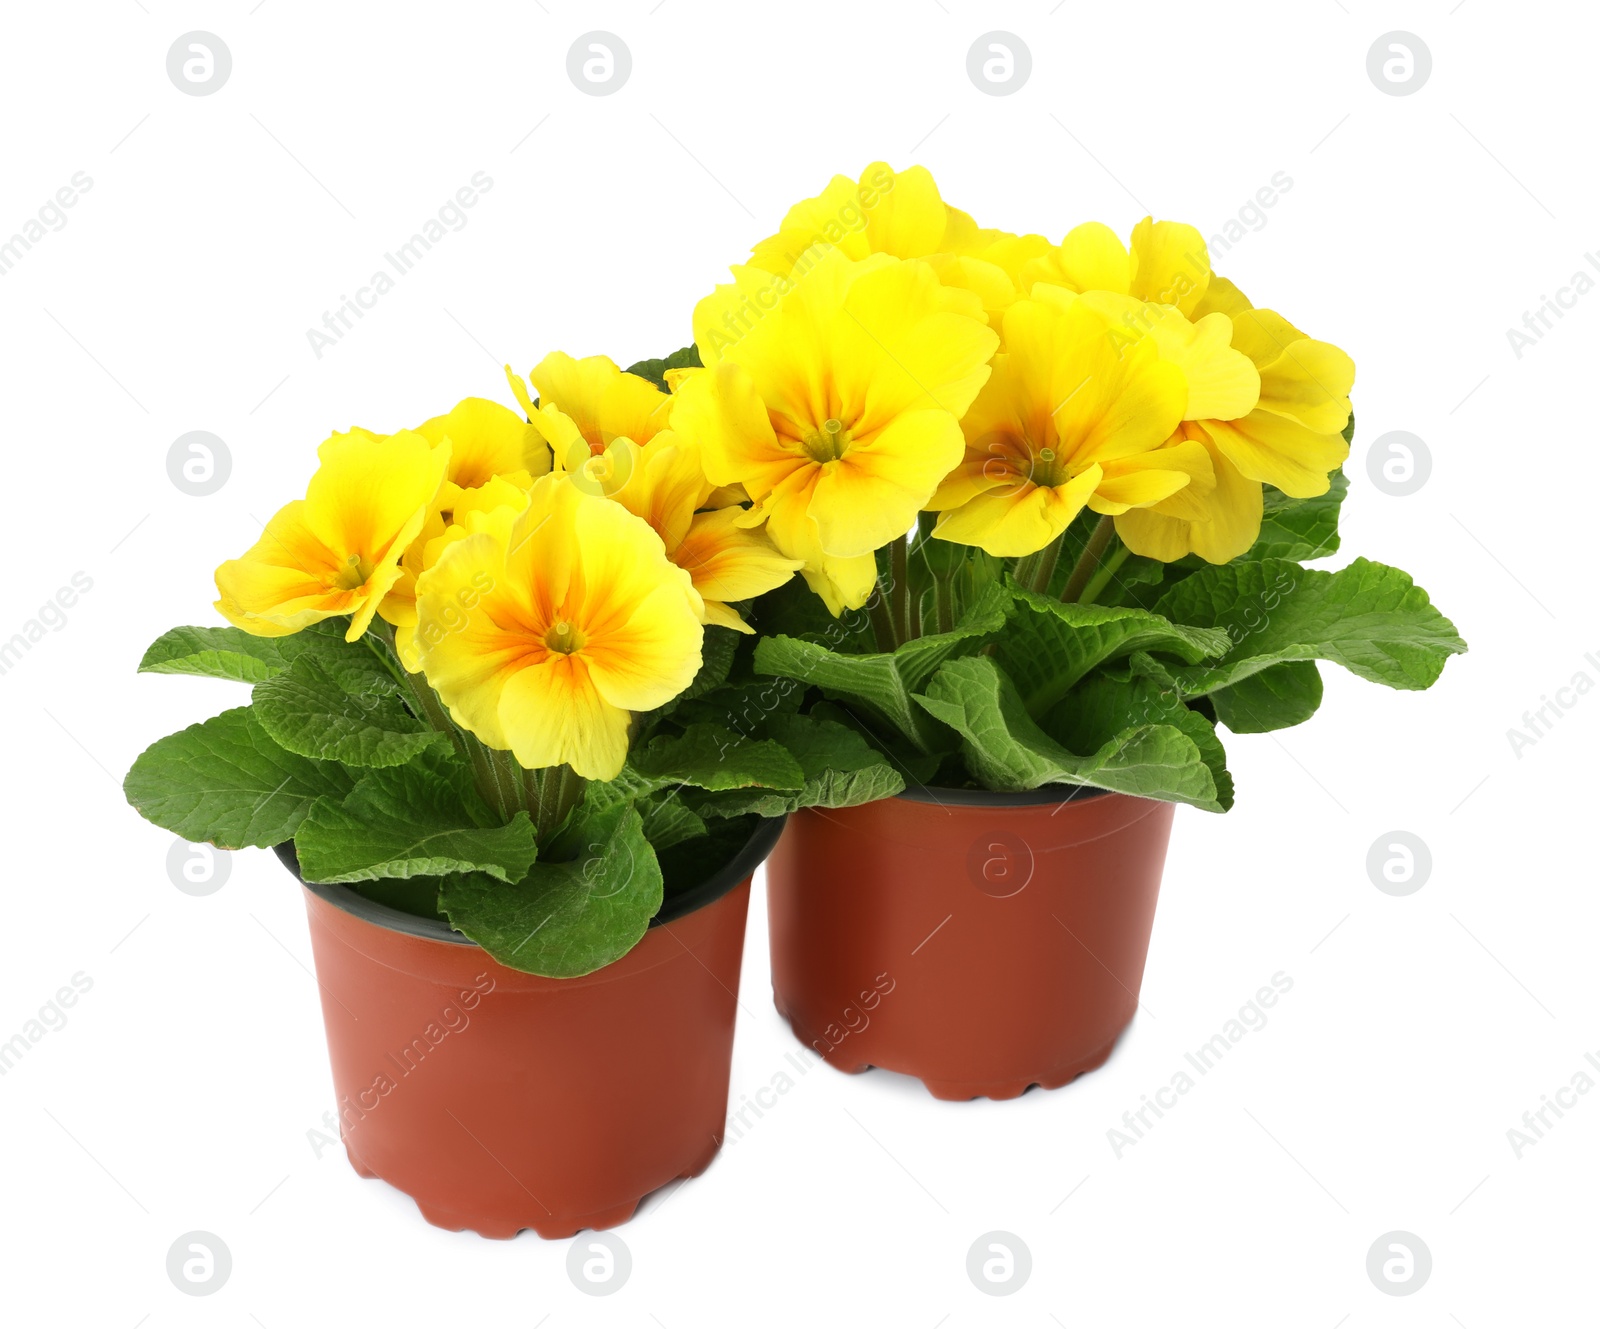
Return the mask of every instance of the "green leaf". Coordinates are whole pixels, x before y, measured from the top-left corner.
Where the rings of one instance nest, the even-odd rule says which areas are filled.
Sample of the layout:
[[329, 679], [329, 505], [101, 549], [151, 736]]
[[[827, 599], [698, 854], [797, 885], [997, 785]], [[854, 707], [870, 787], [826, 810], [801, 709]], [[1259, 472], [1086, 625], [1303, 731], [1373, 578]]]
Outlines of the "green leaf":
[[1310, 718], [1321, 704], [1323, 684], [1315, 661], [1305, 660], [1277, 664], [1209, 694], [1220, 722], [1236, 733], [1242, 734], [1267, 732], [1294, 726]]
[[681, 735], [656, 737], [629, 758], [632, 770], [658, 787], [687, 784], [708, 790], [725, 790], [755, 786], [779, 789], [799, 789], [804, 782], [804, 773], [794, 757], [779, 743], [766, 739], [756, 739], [713, 724], [690, 725]]
[[783, 715], [772, 719], [767, 732], [797, 760], [804, 776], [803, 785], [792, 793], [756, 789], [715, 795], [696, 804], [704, 814], [725, 817], [754, 813], [768, 818], [808, 807], [838, 808], [858, 805], [896, 794], [905, 788], [905, 780], [861, 734], [841, 723], [807, 716]]
[[810, 589], [801, 576], [755, 599], [746, 620], [764, 637], [786, 636], [811, 640], [842, 653], [862, 653], [877, 650], [869, 613], [863, 609], [848, 611], [836, 618], [831, 615], [822, 599]]
[[442, 890], [441, 904], [453, 926], [510, 968], [551, 977], [574, 977], [592, 972], [626, 954], [644, 935], [662, 900], [662, 874], [635, 807], [619, 802], [597, 813], [582, 830], [580, 856], [565, 863], [540, 862], [516, 884], [505, 884], [478, 872], [449, 879]]
[[1208, 568], [1177, 584], [1157, 605], [1158, 612], [1185, 624], [1225, 629], [1233, 642], [1227, 653], [1216, 662], [1174, 672], [1190, 695], [1211, 693], [1285, 661], [1321, 659], [1340, 664], [1363, 678], [1399, 689], [1420, 690], [1437, 680], [1448, 657], [1468, 649], [1451, 622], [1433, 607], [1426, 593], [1400, 570], [1361, 559], [1336, 572], [1309, 570], [1281, 559]]
[[685, 841], [700, 838], [707, 834], [707, 825], [700, 815], [686, 804], [678, 790], [666, 790], [638, 804], [646, 836], [658, 854]]
[[508, 883], [525, 877], [537, 854], [534, 829], [527, 813], [519, 811], [510, 822], [501, 826], [474, 791], [469, 769], [454, 757], [431, 751], [411, 764], [367, 772], [343, 800], [325, 799], [313, 806], [294, 839], [305, 880], [322, 883], [359, 882], [387, 878], [407, 878], [477, 871]]
[[1189, 627], [1141, 609], [1064, 603], [1012, 586], [1010, 592], [1024, 611], [1014, 616], [1007, 632], [998, 639], [994, 657], [1017, 686], [1028, 714], [1039, 717], [1051, 710], [1075, 683], [1098, 665], [1139, 652], [1162, 651], [1190, 664], [1224, 653], [1231, 642], [1224, 632], [1204, 627]]
[[[254, 683], [275, 676], [307, 652], [328, 650], [332, 630], [318, 627], [284, 637], [259, 637], [235, 627], [177, 627], [163, 634], [147, 650], [140, 663], [139, 672], [194, 675]], [[342, 645], [343, 620], [338, 620], [339, 641]]]
[[717, 625], [709, 625], [704, 630], [701, 667], [687, 688], [655, 711], [649, 713], [649, 718], [675, 716], [680, 706], [684, 706], [710, 694], [716, 694], [725, 684], [730, 672], [742, 634]]
[[1165, 723], [1140, 723], [1119, 732], [1086, 757], [1075, 754], [1052, 738], [1029, 717], [1012, 682], [989, 656], [955, 659], [943, 665], [918, 701], [963, 736], [968, 768], [983, 787], [998, 791], [1022, 791], [1053, 783], [1085, 784], [1149, 798], [1185, 802], [1212, 811], [1226, 810], [1207, 758], [1187, 729]]
[[647, 379], [660, 389], [666, 392], [665, 372], [670, 369], [701, 366], [701, 361], [697, 347], [691, 344], [661, 358], [642, 360], [628, 367], [627, 372]]
[[351, 777], [337, 764], [317, 762], [284, 750], [269, 737], [248, 707], [239, 707], [158, 741], [138, 757], [123, 784], [128, 802], [150, 821], [193, 842], [208, 841], [222, 848], [269, 847], [293, 837], [310, 809], [321, 798], [341, 799], [351, 790]]
[[764, 638], [757, 646], [754, 663], [757, 673], [784, 675], [821, 688], [826, 696], [848, 698], [863, 705], [894, 732], [906, 737], [920, 752], [932, 752], [938, 744], [938, 735], [913, 697], [940, 665], [960, 654], [979, 649], [986, 639], [1006, 624], [1008, 595], [1000, 587], [990, 586], [964, 614], [953, 631], [931, 635], [905, 642], [892, 653], [841, 654], [814, 642], [785, 637]]
[[300, 755], [362, 767], [388, 767], [405, 763], [427, 748], [449, 748], [449, 739], [410, 714], [402, 701], [396, 681], [368, 651], [359, 656], [336, 667], [312, 654], [303, 655], [282, 671], [254, 686], [251, 707], [270, 736], [283, 747]]
[[1330, 488], [1324, 495], [1307, 499], [1293, 499], [1272, 488], [1265, 489], [1263, 518], [1257, 542], [1243, 557], [1243, 561], [1258, 561], [1271, 558], [1304, 561], [1330, 556], [1339, 549], [1338, 521], [1341, 505], [1348, 491], [1348, 480], [1341, 470], [1330, 474]]
[[1136, 653], [1125, 662], [1102, 668], [1080, 682], [1062, 701], [1042, 727], [1073, 752], [1094, 752], [1142, 725], [1161, 724], [1180, 729], [1194, 744], [1211, 773], [1220, 810], [1232, 807], [1234, 792], [1223, 746], [1210, 720], [1186, 706], [1183, 690], [1165, 666], [1146, 653]]
[[672, 713], [672, 721], [678, 725], [710, 724], [748, 733], [760, 732], [767, 718], [775, 714], [790, 713], [798, 710], [807, 693], [806, 685], [794, 679], [769, 677], [722, 685], [704, 696], [685, 703]]

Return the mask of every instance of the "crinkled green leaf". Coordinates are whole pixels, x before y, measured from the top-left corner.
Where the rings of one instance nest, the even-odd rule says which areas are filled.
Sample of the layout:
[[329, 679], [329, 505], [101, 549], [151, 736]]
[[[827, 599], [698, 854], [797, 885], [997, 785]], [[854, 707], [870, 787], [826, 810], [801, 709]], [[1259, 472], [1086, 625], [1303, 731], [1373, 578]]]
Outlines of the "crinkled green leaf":
[[754, 786], [781, 789], [799, 789], [805, 776], [799, 764], [782, 745], [767, 739], [756, 739], [728, 729], [706, 723], [689, 726], [681, 735], [659, 735], [630, 756], [629, 766], [640, 776], [658, 786], [689, 784], [707, 790], [724, 790]]
[[1226, 754], [1210, 720], [1186, 706], [1183, 691], [1164, 665], [1142, 651], [1119, 663], [1099, 669], [1076, 685], [1042, 724], [1048, 733], [1073, 752], [1093, 752], [1142, 725], [1169, 725], [1183, 732], [1195, 745], [1211, 773], [1221, 811], [1231, 807], [1234, 795], [1232, 778], [1226, 766]]
[[784, 675], [821, 688], [825, 695], [848, 698], [870, 711], [893, 731], [907, 738], [919, 751], [930, 752], [938, 745], [939, 735], [913, 697], [940, 665], [949, 659], [981, 648], [986, 639], [1005, 625], [1009, 596], [998, 586], [986, 588], [952, 631], [928, 635], [902, 644], [893, 652], [853, 654], [838, 653], [814, 642], [785, 637], [765, 638], [756, 647], [755, 668], [758, 673]]
[[1281, 559], [1208, 568], [1180, 582], [1159, 601], [1157, 611], [1180, 623], [1226, 630], [1232, 643], [1226, 654], [1214, 662], [1173, 671], [1190, 695], [1210, 693], [1285, 661], [1321, 659], [1337, 663], [1368, 680], [1401, 689], [1424, 689], [1436, 681], [1449, 656], [1468, 649], [1452, 625], [1404, 571], [1358, 558], [1337, 573], [1311, 570]]
[[808, 807], [849, 807], [898, 794], [906, 782], [879, 750], [870, 745], [859, 732], [839, 723], [807, 716], [785, 715], [773, 718], [767, 732], [797, 760], [805, 775], [802, 787], [792, 792], [755, 789], [722, 793], [696, 802], [701, 812], [723, 818], [752, 812], [768, 818]]
[[1341, 470], [1330, 474], [1330, 488], [1324, 495], [1306, 499], [1293, 499], [1270, 487], [1265, 491], [1263, 518], [1257, 542], [1243, 557], [1243, 562], [1273, 558], [1304, 561], [1330, 556], [1339, 549], [1338, 523], [1341, 505], [1348, 491], [1348, 480]]
[[502, 826], [475, 792], [469, 768], [452, 756], [430, 751], [408, 765], [371, 770], [341, 802], [326, 798], [313, 807], [294, 838], [305, 880], [322, 883], [355, 882], [479, 871], [505, 882], [520, 880], [538, 856], [533, 826], [526, 812], [520, 812]]
[[1030, 716], [1046, 715], [1075, 683], [1098, 665], [1142, 651], [1159, 651], [1191, 664], [1226, 651], [1230, 643], [1226, 634], [1212, 628], [1187, 626], [1141, 609], [1095, 605], [1067, 604], [1012, 586], [1011, 592], [1020, 608], [999, 640], [993, 656], [1014, 683]]
[[[236, 627], [192, 626], [172, 628], [151, 644], [140, 662], [139, 672], [194, 675], [255, 683], [281, 672], [302, 655], [342, 647], [343, 620], [338, 620], [338, 638], [333, 627], [319, 625], [285, 637], [264, 637], [252, 635]], [[363, 647], [351, 645], [350, 651], [365, 651]]]
[[311, 807], [320, 799], [342, 799], [352, 788], [352, 778], [337, 764], [315, 761], [286, 751], [270, 738], [247, 706], [231, 710], [157, 741], [136, 759], [123, 784], [128, 802], [151, 822], [194, 842], [207, 841], [224, 848], [268, 847], [293, 837]]
[[670, 788], [635, 805], [640, 813], [647, 839], [658, 854], [685, 841], [707, 835], [707, 825], [700, 815], [688, 806], [679, 790]]
[[404, 705], [396, 681], [368, 651], [347, 662], [332, 662], [311, 654], [301, 656], [276, 675], [256, 684], [252, 694], [253, 711], [271, 737], [282, 746], [301, 755], [361, 767], [387, 767], [403, 764], [427, 748], [449, 748], [449, 739], [412, 715]]
[[1237, 734], [1262, 733], [1294, 726], [1310, 718], [1321, 704], [1323, 684], [1315, 661], [1305, 660], [1275, 664], [1230, 686], [1218, 689], [1208, 695], [1220, 722]]
[[579, 855], [567, 862], [540, 862], [512, 885], [478, 872], [450, 878], [441, 893], [441, 904], [452, 925], [508, 967], [550, 977], [574, 977], [594, 971], [626, 954], [644, 935], [662, 900], [662, 874], [636, 807], [620, 802], [597, 813], [581, 830]]
[[1012, 682], [988, 656], [951, 660], [941, 667], [918, 702], [961, 734], [968, 768], [983, 788], [999, 791], [1023, 791], [1054, 783], [1086, 784], [1144, 797], [1185, 802], [1214, 812], [1225, 809], [1207, 758], [1186, 728], [1168, 723], [1140, 723], [1114, 735], [1091, 754], [1079, 756], [1048, 735], [1028, 714]]

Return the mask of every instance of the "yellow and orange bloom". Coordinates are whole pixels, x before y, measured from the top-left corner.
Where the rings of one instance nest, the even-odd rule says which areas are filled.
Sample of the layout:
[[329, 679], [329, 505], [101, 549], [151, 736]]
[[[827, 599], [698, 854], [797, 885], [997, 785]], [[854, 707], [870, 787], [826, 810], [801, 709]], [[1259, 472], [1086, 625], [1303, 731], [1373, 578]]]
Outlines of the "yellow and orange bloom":
[[611, 498], [648, 523], [661, 538], [668, 558], [687, 572], [703, 603], [703, 621], [747, 633], [753, 632], [728, 603], [756, 597], [788, 582], [802, 564], [779, 553], [763, 528], [750, 529], [744, 508], [728, 504], [706, 511], [719, 492], [704, 475], [698, 448], [687, 438], [665, 430], [645, 449], [626, 438], [614, 441], [603, 454], [591, 458], [570, 480], [577, 488]]
[[[875, 255], [855, 262], [831, 248], [778, 295], [772, 274], [745, 267], [696, 307], [694, 324], [705, 370], [689, 375], [673, 398], [672, 429], [699, 446], [706, 476], [715, 485], [742, 484], [757, 507], [737, 520], [753, 525], [763, 522], [782, 555], [803, 562], [803, 574], [835, 614], [865, 604], [876, 579], [873, 551], [904, 534], [964, 450], [959, 420], [985, 381], [997, 338], [985, 323], [980, 301], [968, 291], [941, 285], [929, 264]], [[723, 335], [729, 325], [740, 329], [737, 338]]]
[[673, 399], [647, 379], [623, 371], [606, 355], [575, 358], [560, 351], [547, 355], [529, 374], [538, 399], [537, 406], [526, 385], [507, 365], [506, 372], [513, 391], [535, 429], [544, 438], [553, 455], [555, 470], [577, 471], [590, 456], [599, 455], [615, 440], [623, 437], [643, 447], [665, 427]]
[[586, 494], [569, 481], [553, 474], [534, 483], [528, 508], [513, 518], [507, 509], [469, 515], [467, 535], [450, 543], [418, 580], [416, 647], [424, 675], [459, 724], [493, 749], [509, 750], [525, 770], [568, 764], [580, 777], [613, 780], [625, 765], [632, 713], [657, 708], [686, 688], [700, 668], [703, 631], [699, 599], [686, 572], [669, 561], [661, 540], [647, 523], [619, 504]]
[[401, 575], [400, 558], [422, 530], [445, 481], [452, 451], [447, 441], [433, 442], [411, 430], [387, 437], [356, 429], [330, 437], [319, 449], [319, 467], [309, 483], [305, 498], [289, 503], [270, 519], [259, 541], [239, 559], [227, 561], [217, 569], [218, 609], [232, 624], [259, 636], [285, 636], [330, 617], [350, 616], [347, 640], [359, 639]]
[[1005, 316], [1006, 349], [995, 356], [993, 373], [962, 421], [965, 453], [926, 506], [940, 514], [933, 531], [935, 538], [977, 546], [998, 557], [1020, 557], [1037, 552], [1057, 538], [1084, 508], [1111, 515], [1167, 498], [1192, 483], [1211, 484], [1209, 461], [1198, 445], [1163, 448], [1183, 418], [1188, 389], [1182, 370], [1162, 358], [1154, 336], [1130, 336], [1088, 302], [1062, 291], [1059, 298], [1040, 296], [1016, 302]]
[[416, 673], [420, 667], [415, 645], [417, 579], [431, 567], [445, 547], [468, 534], [473, 515], [505, 512], [509, 520], [527, 507], [532, 482], [520, 483], [521, 472], [517, 482], [500, 475], [493, 476], [484, 484], [458, 492], [449, 514], [433, 511], [401, 559], [401, 573], [379, 607], [380, 616], [395, 628], [395, 649], [406, 671]]
[[541, 433], [509, 408], [483, 398], [466, 398], [448, 413], [427, 420], [416, 428], [431, 443], [450, 441], [450, 462], [439, 504], [442, 511], [451, 512], [465, 492], [484, 487], [499, 476], [526, 489], [535, 478], [551, 470], [551, 453]]
[[1326, 494], [1330, 473], [1343, 464], [1350, 450], [1341, 433], [1349, 422], [1355, 365], [1340, 348], [1308, 337], [1273, 311], [1253, 308], [1232, 283], [1215, 276], [1195, 312], [1202, 324], [1225, 318], [1231, 323], [1231, 347], [1249, 359], [1261, 383], [1257, 400], [1248, 411], [1221, 409], [1188, 413], [1183, 437], [1206, 448], [1217, 483], [1208, 495], [1184, 495], [1117, 518], [1118, 534], [1134, 553], [1170, 561], [1192, 552], [1219, 565], [1245, 553], [1257, 539], [1263, 508], [1262, 484], [1269, 484], [1295, 499]]

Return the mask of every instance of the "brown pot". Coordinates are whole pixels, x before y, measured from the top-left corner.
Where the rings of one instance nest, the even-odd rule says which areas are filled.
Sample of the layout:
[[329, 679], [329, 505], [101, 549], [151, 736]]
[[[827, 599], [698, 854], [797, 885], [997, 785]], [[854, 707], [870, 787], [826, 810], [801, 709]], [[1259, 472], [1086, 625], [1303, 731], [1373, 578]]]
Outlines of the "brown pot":
[[[762, 823], [737, 857], [698, 888], [673, 897], [630, 953], [592, 974], [570, 979], [543, 978], [507, 968], [445, 924], [376, 904], [346, 886], [304, 886], [342, 1135], [352, 1167], [364, 1177], [380, 1177], [414, 1198], [424, 1218], [440, 1227], [508, 1239], [526, 1227], [549, 1239], [620, 1224], [632, 1216], [642, 1197], [672, 1180], [704, 1172], [719, 1149], [725, 1121], [734, 1022], [751, 874], [781, 833], [782, 818]], [[278, 853], [298, 877], [291, 844]]]
[[1174, 805], [1116, 794], [1055, 788], [1014, 795], [940, 790], [911, 793], [848, 809], [811, 809], [794, 814], [767, 868], [772, 978], [776, 1005], [798, 1037], [838, 1069], [854, 1073], [875, 1066], [918, 1076], [937, 1099], [1014, 1098], [1035, 1083], [1053, 1089], [1102, 1064], [1136, 1011]]

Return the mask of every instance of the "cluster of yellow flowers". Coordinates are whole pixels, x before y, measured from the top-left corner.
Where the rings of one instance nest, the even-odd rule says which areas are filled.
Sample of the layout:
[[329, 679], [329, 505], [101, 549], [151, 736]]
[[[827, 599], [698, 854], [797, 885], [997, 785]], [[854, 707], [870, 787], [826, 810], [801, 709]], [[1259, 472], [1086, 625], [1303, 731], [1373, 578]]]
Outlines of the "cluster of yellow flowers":
[[1115, 519], [1116, 532], [1133, 552], [1169, 562], [1190, 553], [1219, 564], [1245, 553], [1260, 530], [1263, 483], [1299, 499], [1322, 494], [1344, 459], [1354, 365], [1338, 347], [1312, 339], [1211, 271], [1204, 239], [1193, 226], [1145, 219], [1126, 245], [1104, 224], [1078, 225], [1061, 242], [979, 228], [969, 215], [944, 203], [926, 169], [892, 170], [878, 162], [855, 181], [837, 176], [823, 193], [792, 208], [778, 233], [756, 246], [750, 263], [696, 308], [693, 327], [706, 370], [684, 382], [674, 424], [701, 440], [709, 475], [720, 484], [742, 481], [779, 550], [803, 561], [806, 578], [835, 612], [864, 604], [874, 585], [873, 551], [905, 533], [921, 509], [940, 513], [933, 536], [1013, 558], [1043, 550], [1086, 508]]
[[731, 605], [777, 588], [799, 571], [835, 614], [865, 605], [877, 585], [875, 551], [906, 536], [921, 511], [938, 513], [933, 536], [1013, 559], [1046, 549], [1084, 508], [1109, 517], [1132, 552], [1168, 561], [1193, 553], [1218, 564], [1246, 552], [1260, 529], [1265, 484], [1295, 498], [1322, 494], [1344, 457], [1353, 362], [1212, 274], [1202, 236], [1185, 224], [1141, 221], [1127, 245], [1097, 222], [1072, 229], [1061, 242], [988, 230], [945, 202], [922, 167], [897, 173], [880, 163], [801, 202], [692, 316], [702, 367], [668, 371], [666, 391], [604, 358], [550, 354], [529, 374], [534, 392], [507, 370], [521, 413], [475, 397], [413, 429], [382, 436], [358, 428], [327, 439], [305, 497], [277, 512], [252, 550], [218, 569], [219, 611], [247, 632], [276, 637], [343, 615], [353, 641], [382, 619], [405, 668], [424, 677], [459, 725], [530, 770], [565, 764], [586, 778], [614, 778], [625, 761], [631, 713], [658, 707], [686, 688], [700, 666], [704, 624], [750, 631]]

